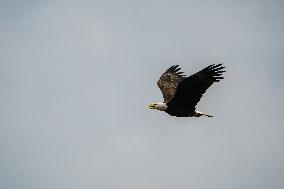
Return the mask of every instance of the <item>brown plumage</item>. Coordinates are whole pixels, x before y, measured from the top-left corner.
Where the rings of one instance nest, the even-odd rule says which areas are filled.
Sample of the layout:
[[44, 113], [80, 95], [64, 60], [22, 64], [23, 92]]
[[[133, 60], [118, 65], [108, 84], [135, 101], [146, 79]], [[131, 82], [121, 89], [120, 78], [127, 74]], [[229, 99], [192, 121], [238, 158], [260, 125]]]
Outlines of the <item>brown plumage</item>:
[[172, 66], [163, 73], [157, 82], [158, 87], [159, 87], [162, 92], [164, 100], [165, 104], [166, 103], [170, 102], [174, 96], [176, 92], [177, 87], [179, 83], [180, 82], [187, 77], [183, 74], [185, 72], [180, 72], [178, 71], [182, 68], [178, 68], [179, 65], [175, 65], [173, 66]]

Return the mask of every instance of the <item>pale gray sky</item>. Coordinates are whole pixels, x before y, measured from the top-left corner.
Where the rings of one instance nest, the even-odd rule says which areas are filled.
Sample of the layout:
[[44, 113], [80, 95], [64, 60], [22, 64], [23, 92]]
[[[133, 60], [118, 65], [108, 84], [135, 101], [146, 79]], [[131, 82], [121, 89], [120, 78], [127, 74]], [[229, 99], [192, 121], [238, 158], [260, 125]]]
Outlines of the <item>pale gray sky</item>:
[[[0, 188], [11, 189], [79, 189], [123, 189], [127, 188], [144, 189], [209, 189], [280, 189], [284, 188], [284, 141], [283, 137], [284, 107], [284, 87], [283, 83], [284, 63], [284, 2], [280, 0], [238, 1], [102, 1], [22, 1], [0, 0], [0, 114]], [[151, 102], [162, 101], [162, 96], [156, 85], [156, 80], [165, 69], [174, 64], [179, 64], [185, 72], [189, 75], [208, 65], [224, 62], [227, 71], [223, 81], [211, 87], [196, 109], [213, 114], [215, 118], [179, 118], [171, 117], [164, 113], [147, 109], [146, 105]]]

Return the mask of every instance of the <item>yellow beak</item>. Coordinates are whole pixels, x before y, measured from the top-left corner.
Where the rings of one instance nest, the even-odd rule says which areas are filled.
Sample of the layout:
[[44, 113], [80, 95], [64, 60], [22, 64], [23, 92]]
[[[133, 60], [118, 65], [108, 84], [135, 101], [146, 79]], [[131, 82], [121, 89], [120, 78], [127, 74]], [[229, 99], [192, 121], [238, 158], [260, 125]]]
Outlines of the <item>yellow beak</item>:
[[150, 104], [148, 105], [149, 109], [154, 109], [155, 105], [154, 104]]

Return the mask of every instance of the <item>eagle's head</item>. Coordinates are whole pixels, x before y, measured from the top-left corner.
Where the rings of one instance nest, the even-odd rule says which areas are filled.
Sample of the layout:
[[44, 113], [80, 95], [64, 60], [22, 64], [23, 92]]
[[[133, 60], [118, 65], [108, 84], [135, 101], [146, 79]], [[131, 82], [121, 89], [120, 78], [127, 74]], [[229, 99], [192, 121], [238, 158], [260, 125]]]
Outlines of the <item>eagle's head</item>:
[[154, 109], [162, 111], [165, 111], [168, 107], [166, 103], [152, 103], [147, 106], [151, 109]]

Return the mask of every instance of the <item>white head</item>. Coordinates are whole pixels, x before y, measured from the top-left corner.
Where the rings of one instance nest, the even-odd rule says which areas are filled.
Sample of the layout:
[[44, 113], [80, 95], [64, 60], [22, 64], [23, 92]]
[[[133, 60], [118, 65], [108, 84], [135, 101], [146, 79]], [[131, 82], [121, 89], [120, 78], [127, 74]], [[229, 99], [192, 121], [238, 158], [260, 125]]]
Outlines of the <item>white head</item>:
[[150, 103], [148, 107], [151, 109], [154, 109], [162, 111], [165, 111], [168, 107], [166, 103], [151, 103], [151, 105]]

